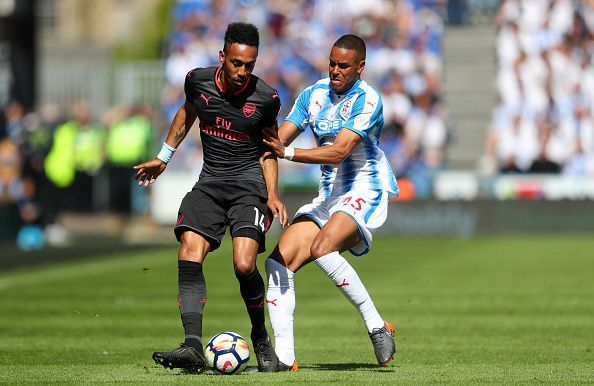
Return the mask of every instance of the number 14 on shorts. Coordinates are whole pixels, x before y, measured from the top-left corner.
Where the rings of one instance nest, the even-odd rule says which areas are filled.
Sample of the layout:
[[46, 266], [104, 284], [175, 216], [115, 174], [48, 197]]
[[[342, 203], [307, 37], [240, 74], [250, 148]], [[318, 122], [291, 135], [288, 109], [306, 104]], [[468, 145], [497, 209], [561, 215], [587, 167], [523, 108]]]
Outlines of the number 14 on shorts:
[[265, 219], [266, 214], [261, 213], [258, 208], [254, 207], [255, 214], [254, 225], [259, 226], [262, 230], [262, 232], [266, 232], [266, 228]]

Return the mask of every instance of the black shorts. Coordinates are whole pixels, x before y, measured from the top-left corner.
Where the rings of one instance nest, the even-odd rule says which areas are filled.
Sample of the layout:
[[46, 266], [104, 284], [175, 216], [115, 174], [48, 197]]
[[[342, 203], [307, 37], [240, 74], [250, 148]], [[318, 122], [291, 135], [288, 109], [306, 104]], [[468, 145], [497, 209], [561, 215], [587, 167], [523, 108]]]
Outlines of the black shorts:
[[199, 180], [183, 199], [178, 214], [178, 219], [174, 230], [177, 240], [180, 241], [182, 233], [189, 230], [199, 234], [210, 242], [210, 251], [217, 250], [228, 226], [232, 237], [248, 237], [256, 240], [259, 244], [258, 254], [265, 251], [265, 234], [273, 220], [267, 205], [268, 196], [265, 184], [254, 181], [227, 181]]

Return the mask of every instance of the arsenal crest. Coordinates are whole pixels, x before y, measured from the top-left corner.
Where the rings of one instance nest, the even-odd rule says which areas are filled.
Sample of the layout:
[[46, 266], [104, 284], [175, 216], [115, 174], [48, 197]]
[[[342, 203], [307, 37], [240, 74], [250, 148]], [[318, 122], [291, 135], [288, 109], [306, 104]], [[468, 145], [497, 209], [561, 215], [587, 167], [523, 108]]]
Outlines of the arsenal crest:
[[248, 103], [250, 102], [246, 103], [245, 103], [242, 110], [246, 118], [248, 118], [252, 116], [255, 112], [256, 110], [256, 106], [252, 103]]

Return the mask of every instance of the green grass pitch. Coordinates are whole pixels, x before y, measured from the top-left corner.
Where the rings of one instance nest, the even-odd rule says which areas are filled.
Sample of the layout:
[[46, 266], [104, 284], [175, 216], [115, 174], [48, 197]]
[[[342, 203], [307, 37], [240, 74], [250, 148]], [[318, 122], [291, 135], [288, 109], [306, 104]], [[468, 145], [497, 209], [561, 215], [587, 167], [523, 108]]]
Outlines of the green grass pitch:
[[[590, 235], [485, 236], [468, 239], [412, 237], [377, 238], [370, 255], [359, 259], [347, 257], [361, 276], [382, 315], [396, 325], [398, 354], [390, 366], [378, 369], [363, 323], [354, 309], [313, 264], [297, 273], [296, 350], [301, 369], [298, 373], [266, 374], [248, 373], [227, 377], [216, 375], [184, 375], [155, 366], [150, 358], [153, 350], [170, 349], [182, 342], [182, 332], [176, 304], [176, 246], [104, 256], [90, 260], [0, 274], [0, 383], [199, 383], [330, 383], [354, 385], [452, 383], [456, 384], [499, 383], [594, 383], [594, 238]], [[232, 270], [229, 238], [218, 251], [208, 256], [205, 267], [208, 293], [204, 324], [205, 338], [228, 329], [249, 337], [249, 323]], [[263, 273], [263, 255], [258, 264]]]

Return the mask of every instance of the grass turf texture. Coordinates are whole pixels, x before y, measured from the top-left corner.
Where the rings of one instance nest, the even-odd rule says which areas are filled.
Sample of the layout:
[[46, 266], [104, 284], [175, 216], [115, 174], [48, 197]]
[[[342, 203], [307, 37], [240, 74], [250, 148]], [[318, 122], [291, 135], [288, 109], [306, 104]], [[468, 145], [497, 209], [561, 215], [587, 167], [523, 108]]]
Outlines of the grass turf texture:
[[[348, 258], [361, 276], [382, 315], [394, 323], [397, 330], [398, 355], [387, 368], [378, 368], [363, 323], [353, 308], [313, 264], [297, 273], [296, 350], [301, 369], [298, 373], [265, 374], [247, 373], [229, 377], [214, 375], [182, 375], [153, 365], [151, 352], [176, 347], [183, 338], [176, 303], [176, 247], [98, 256], [95, 260], [0, 274], [0, 383], [196, 383], [337, 383], [341, 384], [496, 383], [594, 383], [594, 279], [594, 239], [590, 236], [546, 236], [497, 236], [468, 239], [430, 238], [379, 238], [370, 255], [361, 259]], [[209, 294], [204, 323], [205, 341], [218, 332], [230, 330], [249, 338], [249, 323], [232, 270], [229, 239], [225, 240], [220, 250], [208, 256], [205, 271]], [[259, 259], [260, 272], [264, 272], [262, 255]], [[250, 365], [255, 365], [253, 351]]]

